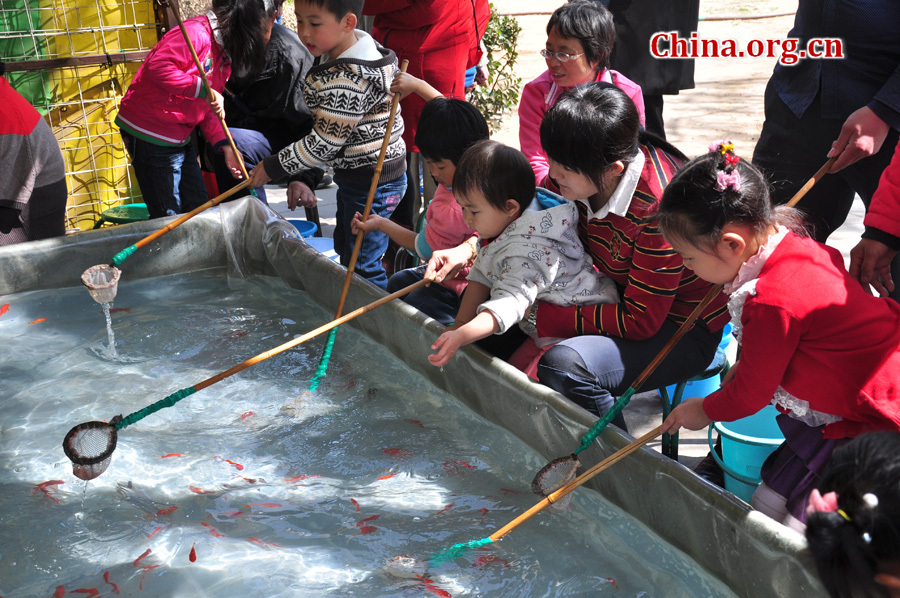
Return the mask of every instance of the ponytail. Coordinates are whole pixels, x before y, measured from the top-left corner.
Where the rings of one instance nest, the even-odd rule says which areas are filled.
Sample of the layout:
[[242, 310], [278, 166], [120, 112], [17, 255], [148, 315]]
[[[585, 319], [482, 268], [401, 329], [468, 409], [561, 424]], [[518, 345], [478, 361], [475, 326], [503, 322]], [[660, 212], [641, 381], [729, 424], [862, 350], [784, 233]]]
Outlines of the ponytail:
[[218, 28], [221, 34], [224, 48], [232, 63], [232, 77], [239, 79], [255, 77], [263, 67], [265, 54], [264, 31], [264, 20], [268, 15], [267, 9], [271, 2], [264, 4], [264, 0], [213, 0], [213, 9], [218, 19]]

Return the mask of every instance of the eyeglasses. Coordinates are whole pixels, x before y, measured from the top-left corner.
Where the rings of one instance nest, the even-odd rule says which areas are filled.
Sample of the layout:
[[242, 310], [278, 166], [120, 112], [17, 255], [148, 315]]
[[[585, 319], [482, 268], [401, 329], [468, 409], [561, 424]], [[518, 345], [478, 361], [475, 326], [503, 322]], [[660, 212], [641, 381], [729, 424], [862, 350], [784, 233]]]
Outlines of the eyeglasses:
[[545, 49], [540, 50], [540, 54], [543, 58], [547, 59], [554, 58], [559, 62], [564, 63], [577, 58], [584, 55], [584, 53], [574, 54], [563, 52], [554, 52], [549, 50], [545, 48]]

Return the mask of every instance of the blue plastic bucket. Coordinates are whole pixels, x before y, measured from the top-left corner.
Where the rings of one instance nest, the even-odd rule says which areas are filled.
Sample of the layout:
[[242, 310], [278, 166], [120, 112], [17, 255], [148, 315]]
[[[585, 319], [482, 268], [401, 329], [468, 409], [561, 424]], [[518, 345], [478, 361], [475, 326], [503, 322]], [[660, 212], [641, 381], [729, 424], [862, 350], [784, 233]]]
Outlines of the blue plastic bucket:
[[[687, 382], [682, 396], [683, 398], [698, 397], [705, 397], [720, 388], [720, 376], [714, 376], [708, 379]], [[729, 322], [723, 330], [723, 336], [718, 347], [720, 351], [726, 352], [733, 339], [731, 332], [733, 328]], [[676, 385], [671, 385], [666, 387], [670, 398], [675, 396]]]
[[317, 226], [314, 222], [303, 219], [289, 219], [286, 220], [295, 227], [303, 238], [308, 238], [313, 236], [317, 230]]
[[[772, 404], [753, 415], [733, 422], [715, 422], [710, 426], [708, 435], [710, 448], [713, 456], [725, 472], [725, 489], [749, 503], [753, 494], [760, 481], [760, 469], [766, 458], [783, 442], [784, 438], [776, 422], [777, 410]], [[719, 434], [721, 441], [722, 459], [720, 460], [713, 447], [713, 428]]]

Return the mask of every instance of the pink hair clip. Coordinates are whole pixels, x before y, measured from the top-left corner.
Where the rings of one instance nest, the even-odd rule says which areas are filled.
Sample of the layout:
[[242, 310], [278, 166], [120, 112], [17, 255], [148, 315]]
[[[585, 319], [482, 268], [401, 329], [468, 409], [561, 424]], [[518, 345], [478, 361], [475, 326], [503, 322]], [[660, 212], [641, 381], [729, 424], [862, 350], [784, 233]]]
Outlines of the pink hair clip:
[[741, 186], [741, 180], [739, 172], [736, 169], [729, 173], [722, 170], [718, 171], [717, 178], [716, 189], [719, 191], [724, 191], [730, 188], [737, 192], [740, 192]]

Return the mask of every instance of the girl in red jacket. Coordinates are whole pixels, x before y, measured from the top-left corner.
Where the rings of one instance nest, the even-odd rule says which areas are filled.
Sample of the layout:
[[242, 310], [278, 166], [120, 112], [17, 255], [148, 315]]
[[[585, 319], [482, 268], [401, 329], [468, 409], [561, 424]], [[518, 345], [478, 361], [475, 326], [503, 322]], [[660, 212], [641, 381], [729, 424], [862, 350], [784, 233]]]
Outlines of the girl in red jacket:
[[888, 299], [870, 296], [846, 271], [840, 252], [793, 232], [789, 227], [796, 213], [787, 208], [772, 208], [768, 184], [758, 170], [734, 155], [732, 143], [723, 141], [710, 147], [710, 153], [686, 164], [666, 187], [658, 216], [663, 235], [699, 278], [725, 286], [734, 330], [742, 355], [719, 391], [702, 398], [688, 398], [663, 422], [663, 431], [673, 433], [681, 427], [700, 430], [712, 421], [733, 421], [753, 414], [772, 402], [779, 410], [778, 422], [786, 440], [762, 466], [762, 483], [753, 496], [753, 506], [782, 523], [802, 530], [807, 499], [835, 447], [864, 432], [900, 429], [900, 305]]
[[266, 46], [271, 30], [271, 20], [266, 18], [267, 13], [274, 14], [274, 0], [213, 0], [212, 9], [205, 15], [185, 20], [184, 25], [213, 91], [209, 97], [189, 49], [179, 28], [171, 28], [155, 46], [136, 74], [121, 102], [115, 122], [119, 127], [143, 197], [152, 218], [188, 212], [208, 201], [191, 135], [194, 128], [199, 126], [205, 137], [219, 151], [225, 151], [226, 162], [236, 177], [240, 175], [240, 164], [229, 146], [216, 113], [224, 114], [222, 92], [232, 71], [238, 77], [254, 76], [262, 65]]

